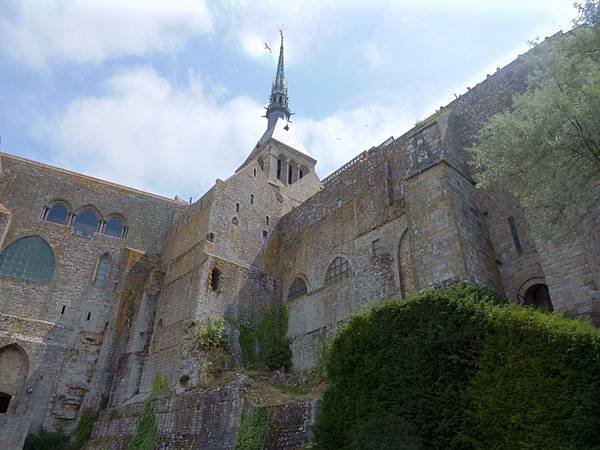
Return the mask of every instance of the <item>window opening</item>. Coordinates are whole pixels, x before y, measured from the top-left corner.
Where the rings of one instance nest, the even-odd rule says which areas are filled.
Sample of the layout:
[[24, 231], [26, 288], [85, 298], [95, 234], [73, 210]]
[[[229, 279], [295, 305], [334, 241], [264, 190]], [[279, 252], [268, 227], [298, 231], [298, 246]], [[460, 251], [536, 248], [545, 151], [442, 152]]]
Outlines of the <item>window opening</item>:
[[269, 235], [268, 231], [264, 230], [263, 231], [262, 233], [263, 245], [266, 245], [268, 240], [268, 235]]
[[299, 178], [302, 178], [304, 174], [303, 175], [303, 171], [304, 170], [300, 169], [299, 174]]
[[66, 206], [61, 203], [57, 203], [49, 209], [45, 208], [45, 213], [43, 219], [47, 221], [64, 225], [68, 223], [69, 218], [69, 214]]
[[288, 184], [292, 184], [293, 182], [293, 169], [292, 165], [288, 165]]
[[277, 161], [277, 179], [282, 179], [282, 162], [279, 158]]
[[12, 397], [11, 395], [3, 392], [0, 392], [0, 412], [1, 414], [5, 414], [8, 412], [8, 408]]
[[221, 273], [219, 269], [217, 268], [213, 268], [211, 272], [210, 279], [210, 286], [212, 290], [216, 292], [219, 289], [220, 285], [220, 279]]
[[98, 260], [96, 271], [94, 279], [94, 283], [96, 286], [100, 286], [104, 284], [108, 277], [110, 270], [111, 259], [109, 255], [102, 255]]
[[73, 232], [74, 234], [86, 237], [92, 237], [94, 232], [98, 231], [99, 221], [97, 216], [94, 211], [88, 208], [84, 210], [76, 216], [73, 225]]
[[0, 255], [0, 275], [12, 277], [20, 279], [47, 283], [50, 281], [55, 269], [55, 258], [52, 250], [48, 244], [38, 236], [29, 236], [17, 240], [11, 243]]
[[238, 203], [236, 203], [236, 212], [239, 213], [240, 211], [240, 204]]
[[60, 314], [63, 315], [65, 311], [65, 307], [66, 308], [64, 304], [61, 309], [61, 310]]
[[379, 256], [380, 252], [380, 239], [374, 239], [371, 244], [372, 256]]
[[109, 219], [105, 226], [104, 230], [104, 234], [119, 238], [124, 238], [125, 232], [125, 227], [122, 220], [118, 218], [114, 217]]
[[513, 217], [512, 216], [508, 218], [508, 222], [510, 227], [511, 233], [518, 256], [523, 254], [523, 250], [521, 244], [518, 234], [515, 222]]
[[292, 283], [289, 289], [288, 294], [288, 300], [292, 300], [301, 297], [307, 293], [307, 288], [306, 284], [302, 278], [297, 277]]
[[336, 257], [332, 262], [329, 267], [326, 273], [325, 286], [329, 286], [338, 282], [350, 276], [348, 261], [345, 259], [340, 257]]
[[266, 216], [266, 225], [268, 226], [270, 222], [270, 220], [269, 216]]
[[86, 320], [89, 321], [91, 317], [91, 312], [88, 312], [87, 315]]
[[215, 236], [213, 232], [209, 232], [207, 235], [207, 240], [211, 242], [215, 242], [214, 241]]
[[254, 194], [251, 194], [250, 197], [250, 203], [253, 204], [254, 204]]
[[255, 167], [253, 170], [254, 177], [256, 177], [257, 173], [257, 171]]

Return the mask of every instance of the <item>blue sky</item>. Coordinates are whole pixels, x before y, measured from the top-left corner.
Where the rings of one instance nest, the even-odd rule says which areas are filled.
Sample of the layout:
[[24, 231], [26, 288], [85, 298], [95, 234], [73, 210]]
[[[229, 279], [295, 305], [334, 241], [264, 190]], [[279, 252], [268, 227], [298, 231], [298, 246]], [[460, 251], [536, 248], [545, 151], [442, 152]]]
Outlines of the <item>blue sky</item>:
[[[0, 12], [0, 124], [1, 150], [171, 197], [198, 197], [219, 178], [226, 179], [243, 161], [265, 129], [264, 112], [276, 66], [279, 25], [285, 25], [286, 73], [295, 130], [318, 163], [317, 172], [322, 178], [360, 152], [392, 136], [399, 136], [425, 117], [529, 48], [527, 42], [569, 28], [576, 13], [569, 0], [494, 1], [460, 0], [383, 1], [281, 0], [277, 1], [247, 0], [3, 0]], [[275, 54], [264, 51], [263, 41], [270, 42]]]

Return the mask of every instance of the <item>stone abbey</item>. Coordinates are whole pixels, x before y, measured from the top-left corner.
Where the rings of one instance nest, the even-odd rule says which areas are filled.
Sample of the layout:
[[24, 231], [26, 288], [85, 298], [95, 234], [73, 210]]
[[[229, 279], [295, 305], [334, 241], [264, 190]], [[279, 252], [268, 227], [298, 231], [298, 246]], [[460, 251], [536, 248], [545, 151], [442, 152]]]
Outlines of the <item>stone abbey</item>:
[[[322, 337], [331, 335], [354, 313], [392, 296], [400, 298], [425, 288], [466, 280], [486, 285], [517, 301], [600, 323], [600, 243], [587, 241], [558, 245], [534, 239], [519, 206], [508, 193], [478, 190], [472, 178], [466, 151], [489, 116], [509, 108], [513, 94], [523, 92], [539, 51], [538, 45], [396, 139], [392, 138], [363, 152], [322, 181], [315, 172], [316, 162], [295, 137], [290, 119], [282, 39], [277, 70], [267, 110], [267, 130], [249, 152], [249, 156], [228, 180], [220, 180], [194, 204], [165, 198], [7, 154], [0, 153], [0, 448], [20, 448], [26, 434], [41, 429], [72, 429], [83, 411], [97, 408], [102, 396], [107, 396], [109, 407], [126, 411], [148, 398], [155, 374], [164, 374], [170, 382], [162, 414], [172, 418], [159, 425], [191, 448], [232, 448], [235, 437], [217, 431], [238, 427], [242, 401], [236, 391], [216, 391], [201, 397], [205, 409], [193, 424], [177, 419], [177, 413], [192, 407], [193, 389], [201, 384], [202, 359], [185, 351], [190, 322], [203, 323], [209, 318], [224, 318], [229, 342], [236, 358], [240, 359], [239, 324], [255, 322], [266, 308], [285, 303], [289, 316], [288, 332], [294, 371], [312, 369]], [[121, 448], [117, 436], [135, 421], [131, 416], [117, 426], [104, 419], [96, 427], [91, 448]], [[310, 407], [298, 412], [299, 421], [310, 420]]]

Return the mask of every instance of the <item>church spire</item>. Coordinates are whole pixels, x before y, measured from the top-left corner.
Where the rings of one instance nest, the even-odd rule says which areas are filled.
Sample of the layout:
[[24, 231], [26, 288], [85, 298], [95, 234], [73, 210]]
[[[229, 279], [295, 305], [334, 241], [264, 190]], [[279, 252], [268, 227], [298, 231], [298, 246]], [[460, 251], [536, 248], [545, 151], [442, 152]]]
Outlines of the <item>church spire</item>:
[[268, 120], [268, 128], [274, 126], [278, 118], [289, 120], [291, 114], [288, 106], [287, 83], [285, 79], [284, 66], [283, 28], [279, 28], [279, 32], [281, 37], [281, 41], [279, 57], [276, 76], [272, 86], [269, 106], [267, 107], [266, 116]]

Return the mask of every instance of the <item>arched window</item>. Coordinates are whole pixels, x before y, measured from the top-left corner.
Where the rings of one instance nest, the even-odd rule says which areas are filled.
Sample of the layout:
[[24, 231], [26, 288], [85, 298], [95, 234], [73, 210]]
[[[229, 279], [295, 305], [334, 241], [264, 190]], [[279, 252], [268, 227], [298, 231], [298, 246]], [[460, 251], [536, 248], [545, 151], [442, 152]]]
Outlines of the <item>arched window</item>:
[[99, 286], [103, 285], [106, 281], [108, 277], [110, 271], [111, 263], [111, 257], [107, 254], [100, 256], [98, 261], [94, 278], [94, 285]]
[[113, 217], [108, 220], [104, 229], [104, 234], [119, 238], [125, 238], [126, 227], [124, 225], [123, 220], [117, 217]]
[[295, 278], [290, 287], [288, 293], [288, 300], [292, 300], [299, 297], [304, 296], [307, 292], [307, 287], [305, 282], [301, 277]]
[[86, 208], [76, 215], [73, 225], [73, 233], [81, 236], [90, 237], [92, 236], [94, 232], [98, 231], [99, 220], [95, 212], [90, 208]]
[[336, 257], [332, 262], [327, 270], [326, 275], [325, 282], [325, 286], [329, 286], [338, 282], [350, 276], [349, 266], [347, 260], [341, 257]]
[[0, 388], [2, 392], [0, 392], [0, 413], [6, 413], [13, 414], [16, 409], [19, 395], [22, 391], [23, 385], [28, 374], [29, 368], [29, 360], [24, 350], [18, 344], [11, 344], [0, 348]]
[[0, 255], [0, 275], [21, 279], [40, 282], [50, 282], [55, 268], [55, 260], [53, 252], [49, 245], [42, 239], [38, 236], [29, 236], [17, 240], [10, 244]]
[[49, 209], [45, 210], [44, 220], [55, 223], [62, 224], [67, 224], [69, 219], [69, 214], [68, 209], [66, 205], [62, 203], [57, 203]]

